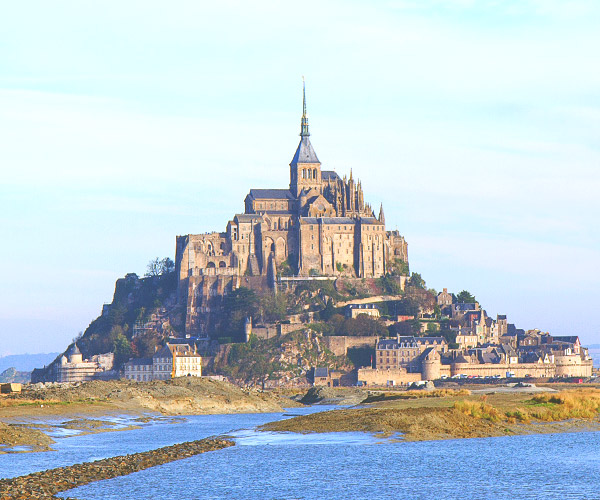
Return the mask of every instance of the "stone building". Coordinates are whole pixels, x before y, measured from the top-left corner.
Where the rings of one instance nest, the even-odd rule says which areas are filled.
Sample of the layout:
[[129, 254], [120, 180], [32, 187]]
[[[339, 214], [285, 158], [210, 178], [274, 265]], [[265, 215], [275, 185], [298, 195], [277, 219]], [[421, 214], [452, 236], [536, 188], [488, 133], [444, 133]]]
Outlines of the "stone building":
[[176, 272], [179, 280], [178, 295], [180, 304], [187, 306], [188, 312], [195, 311], [186, 319], [186, 332], [201, 333], [205, 326], [197, 316], [211, 312], [214, 307], [210, 297], [222, 296], [241, 286], [263, 286], [273, 283], [279, 268], [300, 276], [342, 276], [360, 278], [375, 278], [383, 276], [394, 267], [408, 262], [407, 242], [397, 231], [386, 231], [383, 206], [377, 215], [366, 201], [361, 182], [351, 175], [340, 177], [335, 171], [324, 170], [311, 143], [304, 95], [300, 140], [289, 166], [289, 187], [278, 189], [251, 189], [244, 201], [244, 213], [235, 215], [227, 224], [225, 232], [186, 235], [176, 237]]
[[85, 360], [76, 343], [74, 343], [60, 358], [58, 362], [53, 365], [53, 381], [60, 382], [79, 382], [91, 380], [98, 378], [103, 374], [111, 370], [113, 366], [114, 357], [113, 353], [102, 354], [94, 356], [89, 360]]
[[424, 353], [429, 349], [434, 349], [442, 353], [447, 352], [448, 346], [444, 337], [424, 337], [402, 336], [399, 335], [395, 338], [383, 338], [378, 341], [376, 347], [376, 368], [395, 369], [401, 368], [410, 373], [419, 372], [422, 370], [422, 362], [424, 358]]
[[195, 345], [180, 343], [174, 344], [166, 343], [163, 347], [159, 348], [151, 358], [138, 358], [129, 360], [124, 366], [124, 374], [126, 379], [139, 381], [160, 380], [165, 380], [178, 377], [189, 376], [193, 376], [198, 377], [202, 376], [202, 358], [197, 352]]
[[437, 299], [437, 303], [440, 308], [443, 308], [447, 306], [451, 306], [453, 302], [453, 299], [452, 294], [448, 293], [448, 292], [447, 288], [443, 288], [443, 291], [438, 293]]
[[541, 336], [540, 345], [524, 345], [517, 350], [510, 344], [491, 345], [469, 349], [447, 350], [444, 343], [436, 342], [435, 338], [402, 337], [387, 339], [379, 339], [376, 350], [376, 368], [359, 368], [358, 373], [358, 380], [367, 385], [407, 385], [415, 381], [454, 377], [464, 378], [471, 377], [510, 377], [521, 378], [588, 377], [592, 375], [592, 360], [587, 349], [581, 346], [578, 336], [554, 337], [546, 334]]
[[345, 317], [354, 319], [362, 314], [367, 315], [373, 318], [380, 318], [380, 312], [376, 305], [372, 303], [355, 303], [349, 304], [345, 307]]

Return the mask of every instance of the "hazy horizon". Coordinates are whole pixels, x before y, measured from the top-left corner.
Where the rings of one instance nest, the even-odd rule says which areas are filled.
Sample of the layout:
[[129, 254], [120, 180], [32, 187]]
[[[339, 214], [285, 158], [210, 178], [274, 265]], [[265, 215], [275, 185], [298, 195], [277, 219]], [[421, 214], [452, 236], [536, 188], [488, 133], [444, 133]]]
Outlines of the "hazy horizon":
[[520, 328], [537, 328], [558, 335], [579, 335], [584, 344], [600, 342], [595, 312], [600, 298], [600, 235], [597, 230], [600, 186], [600, 71], [595, 63], [600, 42], [600, 5], [592, 1], [474, 1], [304, 2], [301, 7], [272, 2], [114, 2], [96, 4], [33, 1], [6, 5], [0, 26], [0, 160], [4, 176], [0, 188], [0, 255], [7, 264], [0, 289], [1, 355], [61, 350], [101, 312], [102, 304], [111, 301], [116, 279], [132, 271], [143, 276], [147, 262], [155, 257], [174, 257], [176, 235], [223, 230], [235, 213], [243, 212], [243, 200], [250, 188], [283, 188], [289, 185], [289, 164], [299, 140], [302, 74], [306, 79], [311, 141], [324, 169], [361, 178], [366, 201], [376, 208], [383, 202], [388, 229], [397, 229], [407, 238], [411, 271], [420, 272], [430, 288], [472, 292], [492, 317], [503, 313]]

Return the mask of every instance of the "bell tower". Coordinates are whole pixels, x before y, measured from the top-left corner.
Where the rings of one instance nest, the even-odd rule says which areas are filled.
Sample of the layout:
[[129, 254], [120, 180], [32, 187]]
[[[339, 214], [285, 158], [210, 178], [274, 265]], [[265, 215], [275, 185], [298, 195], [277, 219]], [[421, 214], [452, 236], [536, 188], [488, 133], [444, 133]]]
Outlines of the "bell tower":
[[290, 164], [290, 190], [297, 199], [303, 190], [308, 190], [315, 188], [321, 191], [321, 164], [316, 155], [309, 139], [310, 136], [306, 106], [305, 85], [303, 80], [303, 112], [301, 122], [301, 139], [294, 156]]

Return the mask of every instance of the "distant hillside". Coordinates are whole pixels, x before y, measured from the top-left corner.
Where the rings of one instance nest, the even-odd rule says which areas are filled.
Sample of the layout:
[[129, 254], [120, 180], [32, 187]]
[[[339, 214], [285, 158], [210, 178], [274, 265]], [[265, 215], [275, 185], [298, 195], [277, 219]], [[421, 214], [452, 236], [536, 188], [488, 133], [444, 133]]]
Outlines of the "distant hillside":
[[31, 371], [35, 368], [42, 367], [49, 364], [60, 354], [56, 352], [54, 353], [27, 354], [11, 355], [0, 357], [0, 373], [11, 367], [15, 368], [18, 371]]
[[0, 372], [0, 383], [9, 383], [13, 382], [20, 383], [29, 383], [30, 379], [31, 373], [30, 371], [18, 371], [12, 367]]

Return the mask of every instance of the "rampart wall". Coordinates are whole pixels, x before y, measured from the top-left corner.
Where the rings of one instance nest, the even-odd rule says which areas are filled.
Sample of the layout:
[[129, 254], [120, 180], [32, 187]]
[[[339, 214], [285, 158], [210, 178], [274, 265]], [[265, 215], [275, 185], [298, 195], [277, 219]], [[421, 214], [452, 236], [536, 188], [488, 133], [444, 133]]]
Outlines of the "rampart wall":
[[375, 348], [378, 338], [375, 336], [324, 336], [322, 342], [334, 355], [339, 356], [347, 355], [348, 348], [360, 348], [364, 347]]

